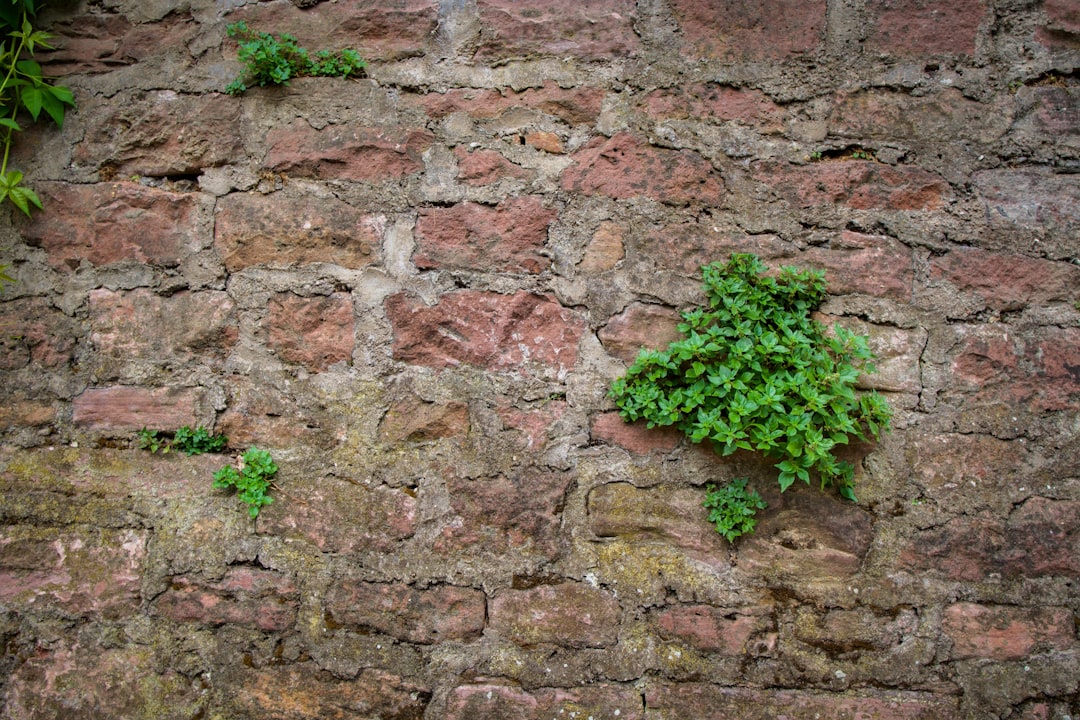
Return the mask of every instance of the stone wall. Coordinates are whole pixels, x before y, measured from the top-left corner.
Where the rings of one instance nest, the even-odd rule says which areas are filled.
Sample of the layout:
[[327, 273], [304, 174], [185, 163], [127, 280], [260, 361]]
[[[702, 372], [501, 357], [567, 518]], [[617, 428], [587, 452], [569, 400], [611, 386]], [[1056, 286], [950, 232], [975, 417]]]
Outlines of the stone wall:
[[[0, 248], [17, 281], [2, 291], [0, 349], [0, 630], [3, 718], [331, 718], [996, 718], [1044, 720], [1080, 717], [1080, 174], [1080, 14], [1072, 0], [448, 0], [326, 1], [304, 10], [285, 0], [67, 0], [42, 16], [59, 48], [41, 57], [79, 100], [64, 126], [24, 132], [13, 158], [46, 204], [31, 220], [6, 211]], [[854, 448], [859, 504], [801, 485], [781, 495], [770, 464], [750, 455], [721, 458], [673, 434], [623, 424], [605, 391], [641, 347], [670, 341], [678, 311], [701, 301], [699, 265], [754, 251], [768, 263], [825, 269], [831, 294], [821, 312], [870, 337], [881, 369], [863, 382], [884, 392], [896, 410], [894, 431], [878, 445]], [[365, 79], [304, 79], [231, 98], [220, 91], [241, 70], [224, 26], [241, 19], [260, 30], [294, 33], [309, 49], [355, 47], [371, 62]], [[274, 503], [252, 522], [236, 498], [210, 488], [211, 474], [231, 456], [153, 456], [136, 448], [137, 430], [202, 424], [229, 435], [232, 449], [268, 448], [281, 466]], [[703, 485], [747, 475], [769, 503], [757, 532], [730, 546], [704, 522]]]

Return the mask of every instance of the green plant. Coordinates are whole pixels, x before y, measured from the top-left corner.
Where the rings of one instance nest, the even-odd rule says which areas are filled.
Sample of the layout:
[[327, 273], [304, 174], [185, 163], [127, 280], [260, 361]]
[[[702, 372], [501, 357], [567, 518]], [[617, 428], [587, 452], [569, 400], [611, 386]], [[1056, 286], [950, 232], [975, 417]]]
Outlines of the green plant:
[[238, 57], [246, 66], [246, 74], [234, 79], [224, 90], [230, 95], [240, 95], [249, 87], [249, 83], [256, 83], [260, 86], [287, 84], [291, 78], [309, 76], [349, 77], [363, 72], [366, 64], [355, 50], [345, 49], [338, 51], [321, 50], [312, 55], [305, 49], [299, 46], [295, 37], [288, 34], [275, 35], [252, 30], [243, 21], [227, 25], [226, 31], [228, 36], [238, 41]]
[[211, 433], [203, 426], [192, 428], [188, 426], [183, 426], [171, 434], [171, 438], [163, 431], [144, 428], [138, 432], [139, 449], [145, 449], [153, 453], [167, 454], [174, 449], [189, 456], [199, 454], [220, 452], [226, 448], [228, 443], [227, 437]]
[[266, 494], [273, 486], [272, 480], [278, 469], [269, 452], [253, 447], [247, 450], [239, 460], [238, 466], [226, 465], [213, 475], [213, 488], [218, 489], [237, 489], [239, 498], [249, 506], [248, 515], [253, 518], [257, 517], [261, 507], [272, 503], [273, 499]]
[[32, 205], [42, 209], [42, 204], [35, 191], [22, 185], [24, 174], [18, 170], [8, 169], [9, 157], [15, 134], [23, 129], [16, 119], [21, 111], [27, 111], [35, 122], [43, 110], [57, 125], [62, 127], [67, 106], [74, 106], [74, 96], [68, 88], [52, 84], [43, 76], [41, 66], [31, 58], [37, 48], [52, 49], [47, 42], [51, 35], [33, 29], [30, 20], [35, 14], [34, 0], [0, 0], [0, 31], [4, 36], [0, 43], [0, 71], [3, 75], [0, 81], [0, 134], [3, 144], [3, 157], [0, 163], [0, 202], [7, 199], [28, 216]]
[[706, 498], [702, 505], [709, 510], [708, 521], [714, 523], [717, 531], [730, 542], [734, 542], [737, 537], [752, 532], [757, 522], [755, 516], [758, 509], [765, 509], [767, 505], [757, 492], [746, 488], [747, 482], [746, 478], [737, 478], [724, 487], [719, 489], [713, 484], [707, 485]]
[[861, 371], [874, 371], [866, 338], [836, 326], [832, 335], [809, 315], [826, 297], [823, 272], [784, 268], [776, 278], [763, 275], [767, 269], [754, 254], [734, 254], [727, 264], [715, 263], [702, 267], [708, 305], [684, 312], [679, 329], [686, 337], [670, 344], [666, 350], [643, 350], [624, 375], [613, 383], [611, 394], [624, 421], [646, 420], [649, 426], [677, 426], [695, 442], [709, 441], [725, 457], [740, 449], [760, 452], [777, 461], [779, 487], [784, 491], [797, 479], [808, 483], [815, 474], [823, 487], [834, 484], [845, 499], [856, 500], [853, 487], [854, 466], [836, 457], [835, 448], [848, 443], [851, 436], [864, 440], [877, 439], [888, 429], [892, 409], [875, 391], [857, 396], [853, 387]]

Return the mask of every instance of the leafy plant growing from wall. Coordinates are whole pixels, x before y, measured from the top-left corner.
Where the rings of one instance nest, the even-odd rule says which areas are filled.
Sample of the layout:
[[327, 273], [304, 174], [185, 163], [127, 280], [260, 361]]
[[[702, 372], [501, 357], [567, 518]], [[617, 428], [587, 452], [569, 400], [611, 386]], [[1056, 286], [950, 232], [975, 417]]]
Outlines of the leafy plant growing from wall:
[[17, 117], [25, 111], [37, 122], [43, 110], [57, 125], [62, 127], [67, 107], [74, 106], [74, 96], [68, 88], [52, 84], [43, 76], [41, 66], [32, 59], [35, 51], [40, 48], [52, 48], [47, 42], [52, 35], [33, 29], [30, 19], [35, 15], [35, 0], [3, 0], [0, 5], [0, 69], [3, 74], [0, 84], [0, 136], [3, 142], [3, 157], [0, 163], [0, 201], [7, 200], [29, 216], [31, 205], [41, 209], [43, 205], [35, 192], [22, 184], [23, 172], [7, 167], [15, 133], [22, 130]]
[[273, 499], [267, 494], [273, 486], [272, 480], [278, 471], [278, 467], [268, 451], [252, 447], [245, 452], [236, 466], [229, 465], [222, 468], [214, 474], [213, 488], [218, 489], [235, 489], [238, 493], [239, 499], [249, 506], [248, 514], [252, 518], [257, 517], [261, 507], [272, 503]]
[[[611, 393], [625, 422], [645, 420], [649, 427], [675, 426], [696, 443], [708, 441], [724, 457], [738, 450], [758, 451], [775, 460], [781, 492], [798, 480], [808, 483], [816, 476], [822, 488], [835, 485], [842, 496], [854, 502], [854, 466], [836, 457], [836, 447], [847, 444], [852, 437], [862, 440], [878, 439], [888, 429], [892, 411], [885, 400], [874, 391], [857, 396], [854, 386], [861, 372], [875, 371], [866, 338], [836, 325], [831, 335], [809, 315], [826, 297], [823, 272], [784, 268], [777, 277], [766, 276], [766, 266], [753, 254], [734, 254], [726, 264], [715, 263], [702, 267], [707, 305], [683, 313], [679, 330], [686, 337], [670, 344], [666, 350], [643, 350], [624, 375], [613, 383]], [[738, 497], [742, 509], [757, 508], [758, 503], [732, 490], [712, 503], [722, 513]]]
[[246, 65], [246, 73], [232, 81], [225, 89], [228, 94], [238, 95], [247, 90], [250, 84], [267, 85], [287, 85], [289, 80], [295, 77], [345, 77], [358, 76], [364, 72], [366, 64], [356, 50], [346, 49], [338, 51], [321, 50], [313, 54], [299, 45], [295, 37], [288, 34], [274, 35], [253, 30], [242, 21], [226, 26], [228, 36], [238, 41], [238, 59]]

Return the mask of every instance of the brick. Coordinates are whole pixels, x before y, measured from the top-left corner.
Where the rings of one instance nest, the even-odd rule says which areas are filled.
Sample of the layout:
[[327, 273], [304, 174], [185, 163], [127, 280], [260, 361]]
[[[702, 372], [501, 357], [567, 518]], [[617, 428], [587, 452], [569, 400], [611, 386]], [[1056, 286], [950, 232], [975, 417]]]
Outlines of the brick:
[[715, 84], [699, 84], [656, 90], [649, 93], [640, 103], [648, 117], [658, 120], [675, 119], [679, 120], [704, 118], [714, 122], [736, 122], [776, 133], [783, 128], [784, 110], [758, 90], [737, 88]]
[[404, 294], [393, 295], [386, 300], [385, 307], [394, 330], [393, 352], [396, 359], [403, 362], [434, 367], [452, 367], [465, 363], [495, 371], [536, 371], [561, 377], [576, 364], [578, 344], [584, 331], [584, 320], [551, 298], [522, 291], [512, 295], [475, 291], [460, 291], [444, 294], [437, 305], [428, 307]]
[[49, 648], [41, 647], [18, 665], [8, 681], [3, 716], [31, 720], [68, 720], [86, 718], [173, 718], [196, 717], [205, 710], [205, 695], [179, 672], [161, 668], [152, 648], [131, 643], [121, 648], [104, 648], [94, 644], [56, 647], [60, 643], [51, 643]]
[[669, 452], [678, 446], [683, 437], [682, 431], [667, 427], [648, 428], [645, 422], [626, 423], [617, 412], [604, 412], [594, 416], [590, 424], [590, 433], [592, 440], [616, 445], [638, 455], [646, 455], [652, 452]]
[[91, 291], [89, 300], [91, 333], [90, 338], [99, 357], [118, 362], [134, 359], [173, 362], [198, 358], [204, 361], [222, 361], [236, 342], [238, 330], [233, 301], [222, 291], [182, 292], [164, 298], [142, 288], [125, 292], [100, 289]]
[[505, 90], [454, 89], [443, 93], [428, 93], [420, 98], [420, 104], [431, 117], [438, 120], [454, 113], [464, 113], [479, 119], [494, 119], [510, 110], [521, 109], [536, 111], [556, 118], [572, 125], [594, 123], [600, 114], [604, 92], [596, 88], [562, 88], [552, 81], [547, 81], [540, 87], [527, 89], [520, 92]]
[[379, 669], [362, 669], [354, 679], [339, 679], [322, 671], [313, 661], [294, 664], [233, 672], [226, 681], [229, 688], [227, 707], [231, 712], [227, 716], [238, 717], [287, 718], [291, 720], [350, 720], [354, 718], [394, 718], [402, 720], [417, 720], [422, 717], [431, 696], [430, 689]]
[[812, 163], [801, 166], [786, 166], [771, 162], [761, 162], [753, 170], [754, 178], [772, 187], [778, 194], [796, 207], [805, 208], [834, 204], [841, 204], [857, 210], [877, 209], [898, 211], [917, 210], [936, 210], [943, 206], [943, 198], [948, 192], [948, 185], [942, 178], [919, 168], [906, 166], [895, 167], [867, 161], [836, 160]]
[[727, 544], [706, 520], [707, 512], [702, 506], [705, 494], [698, 488], [663, 485], [647, 488], [637, 488], [625, 482], [603, 484], [590, 492], [588, 500], [589, 528], [598, 537], [612, 537], [657, 540], [703, 555], [723, 553]]
[[754, 636], [772, 629], [773, 621], [766, 608], [761, 612], [754, 611], [747, 613], [704, 605], [682, 605], [660, 611], [656, 616], [656, 623], [664, 637], [684, 641], [697, 650], [727, 656], [742, 656], [747, 654], [751, 640]]
[[445, 716], [447, 720], [543, 720], [547, 718], [615, 718], [619, 720], [643, 720], [641, 697], [636, 689], [618, 685], [599, 683], [573, 688], [540, 688], [528, 691], [507, 685], [480, 683], [458, 686], [450, 692]]
[[561, 517], [565, 494], [571, 482], [571, 476], [567, 473], [535, 468], [522, 468], [508, 475], [477, 479], [469, 479], [450, 474], [446, 480], [450, 506], [453, 514], [435, 541], [433, 550], [442, 555], [455, 555], [465, 550], [504, 556], [510, 552], [553, 559], [559, 554]]
[[245, 154], [241, 128], [241, 104], [231, 97], [214, 94], [181, 94], [171, 90], [136, 91], [105, 99], [91, 99], [86, 104], [80, 103], [79, 116], [88, 130], [83, 140], [74, 147], [73, 162], [98, 168], [108, 167], [121, 176], [138, 175], [157, 176], [198, 174], [207, 168], [221, 166]]
[[634, 361], [642, 349], [662, 350], [667, 348], [669, 344], [684, 337], [677, 328], [681, 318], [678, 312], [669, 307], [635, 302], [609, 320], [605, 326], [598, 331], [598, 337], [607, 352], [629, 365]]
[[425, 644], [467, 639], [479, 636], [485, 626], [486, 610], [486, 597], [481, 590], [442, 585], [420, 590], [404, 583], [377, 583], [354, 581], [343, 581], [335, 584], [328, 594], [326, 602], [327, 613], [334, 623], [363, 630], [380, 632], [404, 641]]
[[830, 134], [862, 141], [872, 138], [893, 142], [903, 140], [936, 144], [943, 138], [966, 139], [985, 144], [998, 140], [1009, 130], [1015, 114], [1014, 102], [1001, 99], [985, 102], [970, 99], [954, 88], [940, 88], [921, 97], [913, 97], [910, 93], [880, 89], [837, 93], [827, 122]]
[[687, 45], [695, 54], [728, 62], [751, 60], [777, 60], [812, 51], [822, 42], [826, 18], [826, 3], [822, 0], [799, 2], [792, 0], [780, 0], [721, 2], [717, 0], [673, 0], [672, 5]]
[[216, 249], [230, 273], [255, 265], [288, 266], [316, 263], [328, 263], [351, 269], [364, 267], [378, 260], [383, 223], [383, 218], [364, 214], [333, 197], [285, 197], [282, 192], [270, 195], [234, 193], [219, 199], [214, 232]]
[[141, 530], [88, 529], [84, 530], [10, 526], [0, 528], [0, 604], [34, 610], [54, 609], [71, 616], [93, 616], [114, 620], [139, 613], [141, 574], [147, 553], [148, 534]]
[[501, 636], [520, 645], [551, 644], [573, 647], [603, 647], [615, 643], [621, 611], [618, 602], [606, 591], [580, 583], [566, 582], [556, 585], [543, 585], [527, 590], [504, 590], [492, 599], [489, 607], [491, 628]]
[[433, 138], [427, 130], [398, 127], [373, 128], [356, 125], [329, 125], [318, 131], [301, 119], [289, 126], [271, 130], [266, 137], [268, 149], [263, 165], [270, 170], [303, 177], [381, 182], [399, 179], [422, 170], [424, 166], [422, 155], [431, 145]]
[[941, 54], [974, 55], [976, 39], [980, 25], [988, 20], [986, 3], [982, 0], [965, 0], [944, 4], [928, 0], [870, 0], [867, 5], [871, 28], [866, 43], [868, 48], [876, 51], [918, 56]]
[[50, 265], [67, 270], [76, 269], [83, 260], [97, 266], [132, 261], [168, 267], [176, 266], [189, 251], [201, 245], [202, 225], [205, 211], [198, 195], [171, 192], [130, 183], [100, 183], [92, 185], [71, 185], [63, 183], [38, 183], [35, 187], [49, 212], [36, 214], [22, 226], [21, 233], [28, 242], [47, 250]]
[[544, 208], [540, 199], [533, 195], [508, 199], [494, 207], [470, 203], [464, 203], [445, 208], [435, 207], [421, 210], [416, 225], [417, 247], [412, 260], [418, 268], [461, 268], [520, 273], [540, 273], [551, 264], [542, 253], [547, 240], [549, 226], [557, 216], [557, 210]]
[[974, 248], [961, 248], [931, 259], [931, 280], [948, 280], [958, 291], [975, 294], [991, 309], [1012, 311], [1035, 305], [1066, 301], [1080, 295], [1080, 268], [1067, 262], [1056, 262], [1015, 255], [991, 252]]
[[418, 442], [467, 435], [470, 426], [468, 405], [459, 402], [441, 403], [423, 401], [420, 397], [410, 394], [392, 404], [379, 424], [379, 438], [382, 442], [395, 443], [403, 441]]
[[454, 149], [454, 154], [457, 160], [459, 169], [458, 178], [467, 184], [473, 186], [483, 186], [492, 184], [504, 178], [525, 178], [530, 175], [529, 171], [512, 162], [499, 152], [492, 150], [470, 150], [463, 146], [459, 146]]
[[625, 256], [624, 227], [614, 222], [604, 221], [598, 227], [591, 237], [581, 261], [577, 265], [578, 272], [588, 274], [605, 272], [614, 268]]
[[477, 7], [480, 23], [486, 28], [475, 55], [479, 59], [504, 59], [510, 56], [554, 55], [560, 57], [604, 58], [633, 56], [640, 46], [632, 25], [636, 8], [632, 0], [597, 0], [586, 6], [567, 0], [478, 0]]
[[136, 431], [144, 427], [157, 428], [177, 428], [184, 425], [194, 426], [196, 422], [195, 411], [199, 395], [197, 391], [189, 388], [151, 388], [120, 386], [98, 388], [89, 388], [72, 401], [72, 419], [75, 424], [91, 430], [122, 432]]
[[434, 0], [388, 0], [377, 5], [342, 3], [319, 3], [307, 8], [300, 14], [293, 5], [261, 2], [234, 9], [226, 16], [229, 23], [243, 20], [255, 28], [281, 29], [296, 36], [301, 46], [311, 50], [353, 48], [358, 50], [365, 59], [395, 60], [420, 54], [436, 30], [438, 19], [438, 2]]
[[862, 692], [858, 694], [833, 694], [799, 690], [734, 688], [709, 683], [686, 682], [678, 684], [658, 683], [650, 685], [645, 692], [646, 713], [660, 720], [701, 717], [736, 717], [742, 720], [770, 720], [783, 717], [800, 718], [877, 718], [893, 720], [959, 720], [961, 716], [956, 697], [919, 692]]
[[34, 298], [10, 301], [0, 304], [0, 369], [9, 370], [21, 369], [29, 364], [45, 368], [56, 368], [66, 366], [73, 358], [73, 353], [78, 340], [86, 332], [76, 322], [51, 306], [45, 299]]
[[323, 552], [347, 555], [365, 552], [386, 552], [415, 533], [418, 520], [416, 499], [404, 490], [378, 485], [370, 486], [345, 478], [306, 478], [301, 485], [287, 486], [288, 496], [277, 495], [277, 501], [262, 510], [258, 518], [259, 533], [299, 540], [311, 544]]
[[221, 581], [207, 582], [184, 576], [173, 577], [169, 589], [155, 600], [154, 605], [158, 613], [174, 621], [208, 626], [241, 625], [269, 632], [280, 632], [288, 629], [295, 623], [299, 601], [299, 590], [290, 579], [276, 572], [247, 566], [229, 567]]
[[301, 297], [288, 293], [281, 293], [270, 299], [267, 318], [269, 346], [283, 361], [302, 365], [312, 372], [321, 372], [338, 363], [350, 364], [355, 343], [355, 320], [351, 294], [337, 291], [329, 296]]
[[961, 601], [947, 607], [942, 618], [942, 631], [953, 643], [951, 656], [954, 660], [976, 658], [1006, 661], [1022, 659], [1038, 651], [1050, 649], [1065, 650], [1070, 648], [1074, 639], [1073, 613], [1070, 609], [1053, 607], [1029, 608], [1006, 606], [989, 606]]
[[628, 133], [621, 133], [609, 138], [596, 138], [571, 156], [574, 162], [562, 175], [561, 182], [564, 190], [590, 195], [603, 195], [616, 199], [645, 196], [670, 205], [684, 205], [692, 203], [716, 204], [724, 194], [724, 183], [721, 176], [709, 162], [693, 151], [665, 149], [646, 145]]

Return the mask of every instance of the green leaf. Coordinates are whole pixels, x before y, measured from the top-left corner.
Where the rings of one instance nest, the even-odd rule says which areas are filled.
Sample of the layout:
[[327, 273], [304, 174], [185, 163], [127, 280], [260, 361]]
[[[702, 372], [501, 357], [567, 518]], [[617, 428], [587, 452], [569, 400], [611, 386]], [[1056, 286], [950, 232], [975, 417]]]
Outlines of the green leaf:
[[31, 87], [23, 90], [20, 96], [23, 105], [36, 121], [44, 103], [44, 94], [40, 88], [35, 87]]
[[32, 204], [42, 210], [42, 203], [34, 191], [28, 188], [20, 186], [8, 189], [8, 198], [21, 210], [28, 216], [30, 215], [29, 205]]
[[22, 129], [20, 125], [14, 120], [10, 118], [0, 118], [0, 126], [6, 127], [12, 130], [17, 131], [21, 131]]

